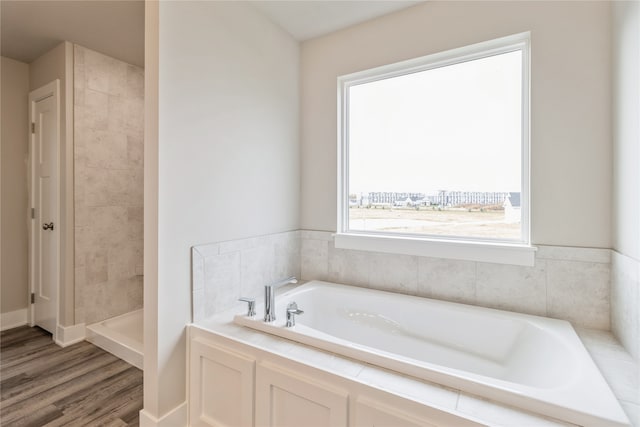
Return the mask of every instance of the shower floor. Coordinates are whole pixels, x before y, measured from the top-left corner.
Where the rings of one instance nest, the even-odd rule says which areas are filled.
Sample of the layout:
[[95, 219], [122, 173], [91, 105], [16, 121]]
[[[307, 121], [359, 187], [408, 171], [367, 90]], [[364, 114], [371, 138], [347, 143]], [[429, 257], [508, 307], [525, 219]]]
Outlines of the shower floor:
[[143, 310], [140, 309], [87, 326], [87, 341], [109, 352], [140, 369], [143, 369]]

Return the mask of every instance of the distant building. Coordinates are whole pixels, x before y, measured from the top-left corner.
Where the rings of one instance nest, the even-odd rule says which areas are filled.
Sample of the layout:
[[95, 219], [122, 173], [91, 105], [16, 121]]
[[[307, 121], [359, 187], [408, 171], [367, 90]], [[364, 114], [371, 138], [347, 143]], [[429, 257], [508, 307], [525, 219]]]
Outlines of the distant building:
[[394, 202], [394, 206], [401, 207], [406, 207], [425, 206], [427, 203], [423, 195], [422, 197], [419, 196], [410, 196], [403, 199], [399, 199]]
[[517, 223], [521, 221], [521, 193], [517, 192], [510, 192], [505, 200], [503, 204], [504, 210], [504, 216], [505, 222], [510, 223]]
[[442, 190], [429, 196], [423, 193], [393, 192], [375, 192], [361, 193], [354, 199], [350, 197], [349, 206], [370, 207], [410, 207], [435, 205], [443, 207], [453, 207], [469, 205], [494, 206], [504, 205], [510, 194], [517, 194], [519, 204], [519, 193], [496, 192], [450, 191]]
[[400, 207], [413, 206], [424, 204], [426, 204], [425, 195], [421, 193], [409, 193], [387, 192], [369, 192], [367, 198], [369, 206], [396, 206]]
[[507, 198], [509, 193], [505, 192], [489, 192], [453, 191], [441, 190], [436, 194], [427, 197], [427, 200], [432, 204], [444, 207], [453, 207], [467, 205], [482, 205], [486, 206], [503, 204]]

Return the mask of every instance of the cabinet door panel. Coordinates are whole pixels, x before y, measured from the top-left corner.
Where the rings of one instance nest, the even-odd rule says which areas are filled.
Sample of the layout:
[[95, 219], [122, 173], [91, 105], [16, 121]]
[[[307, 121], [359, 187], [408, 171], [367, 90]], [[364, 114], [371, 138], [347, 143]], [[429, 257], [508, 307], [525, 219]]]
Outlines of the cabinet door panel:
[[436, 425], [420, 419], [407, 413], [403, 413], [380, 404], [375, 404], [371, 401], [367, 400], [365, 401], [358, 401], [355, 406], [355, 418], [354, 427], [436, 427]]
[[242, 427], [253, 426], [253, 412], [254, 406], [253, 397], [255, 361], [248, 357], [233, 351], [194, 339], [192, 343], [190, 364], [191, 368], [190, 379], [190, 422], [191, 426]]
[[443, 427], [447, 426], [456, 427], [479, 427], [483, 425], [471, 420], [457, 416], [448, 412], [418, 404], [414, 402], [379, 392], [379, 396], [375, 399], [364, 396], [359, 396], [353, 405], [352, 422], [352, 427]]
[[347, 392], [287, 370], [270, 364], [259, 364], [256, 373], [256, 426], [281, 427], [346, 427], [348, 422], [348, 396]]

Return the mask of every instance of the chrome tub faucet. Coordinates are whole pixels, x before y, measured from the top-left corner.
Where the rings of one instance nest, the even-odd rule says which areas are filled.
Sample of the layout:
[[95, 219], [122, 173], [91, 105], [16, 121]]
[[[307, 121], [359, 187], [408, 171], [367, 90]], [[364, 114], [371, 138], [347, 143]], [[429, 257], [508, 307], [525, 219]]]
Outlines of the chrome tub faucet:
[[269, 285], [265, 285], [265, 299], [264, 322], [271, 322], [276, 320], [275, 309], [275, 289], [282, 286], [289, 284], [294, 284], [299, 281], [293, 276], [282, 280]]
[[285, 327], [289, 327], [287, 328], [293, 327], [296, 325], [295, 318], [296, 315], [300, 315], [304, 313], [304, 311], [298, 308], [296, 302], [292, 302], [288, 304], [286, 311], [286, 323]]

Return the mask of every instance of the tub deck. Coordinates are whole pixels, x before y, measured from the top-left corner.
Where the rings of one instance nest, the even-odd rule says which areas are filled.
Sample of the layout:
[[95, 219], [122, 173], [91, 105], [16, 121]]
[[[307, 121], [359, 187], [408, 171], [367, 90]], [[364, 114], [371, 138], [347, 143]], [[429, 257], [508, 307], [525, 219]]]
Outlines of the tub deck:
[[[363, 289], [323, 282], [314, 281], [279, 296], [275, 302], [279, 319], [269, 324], [263, 322], [260, 310], [253, 319], [239, 314], [235, 318], [236, 323], [422, 379], [485, 397], [493, 400], [576, 424], [618, 427], [629, 425], [624, 412], [570, 324], [564, 321]], [[297, 325], [293, 328], [284, 328], [285, 305], [294, 300], [305, 313], [297, 318]]]

